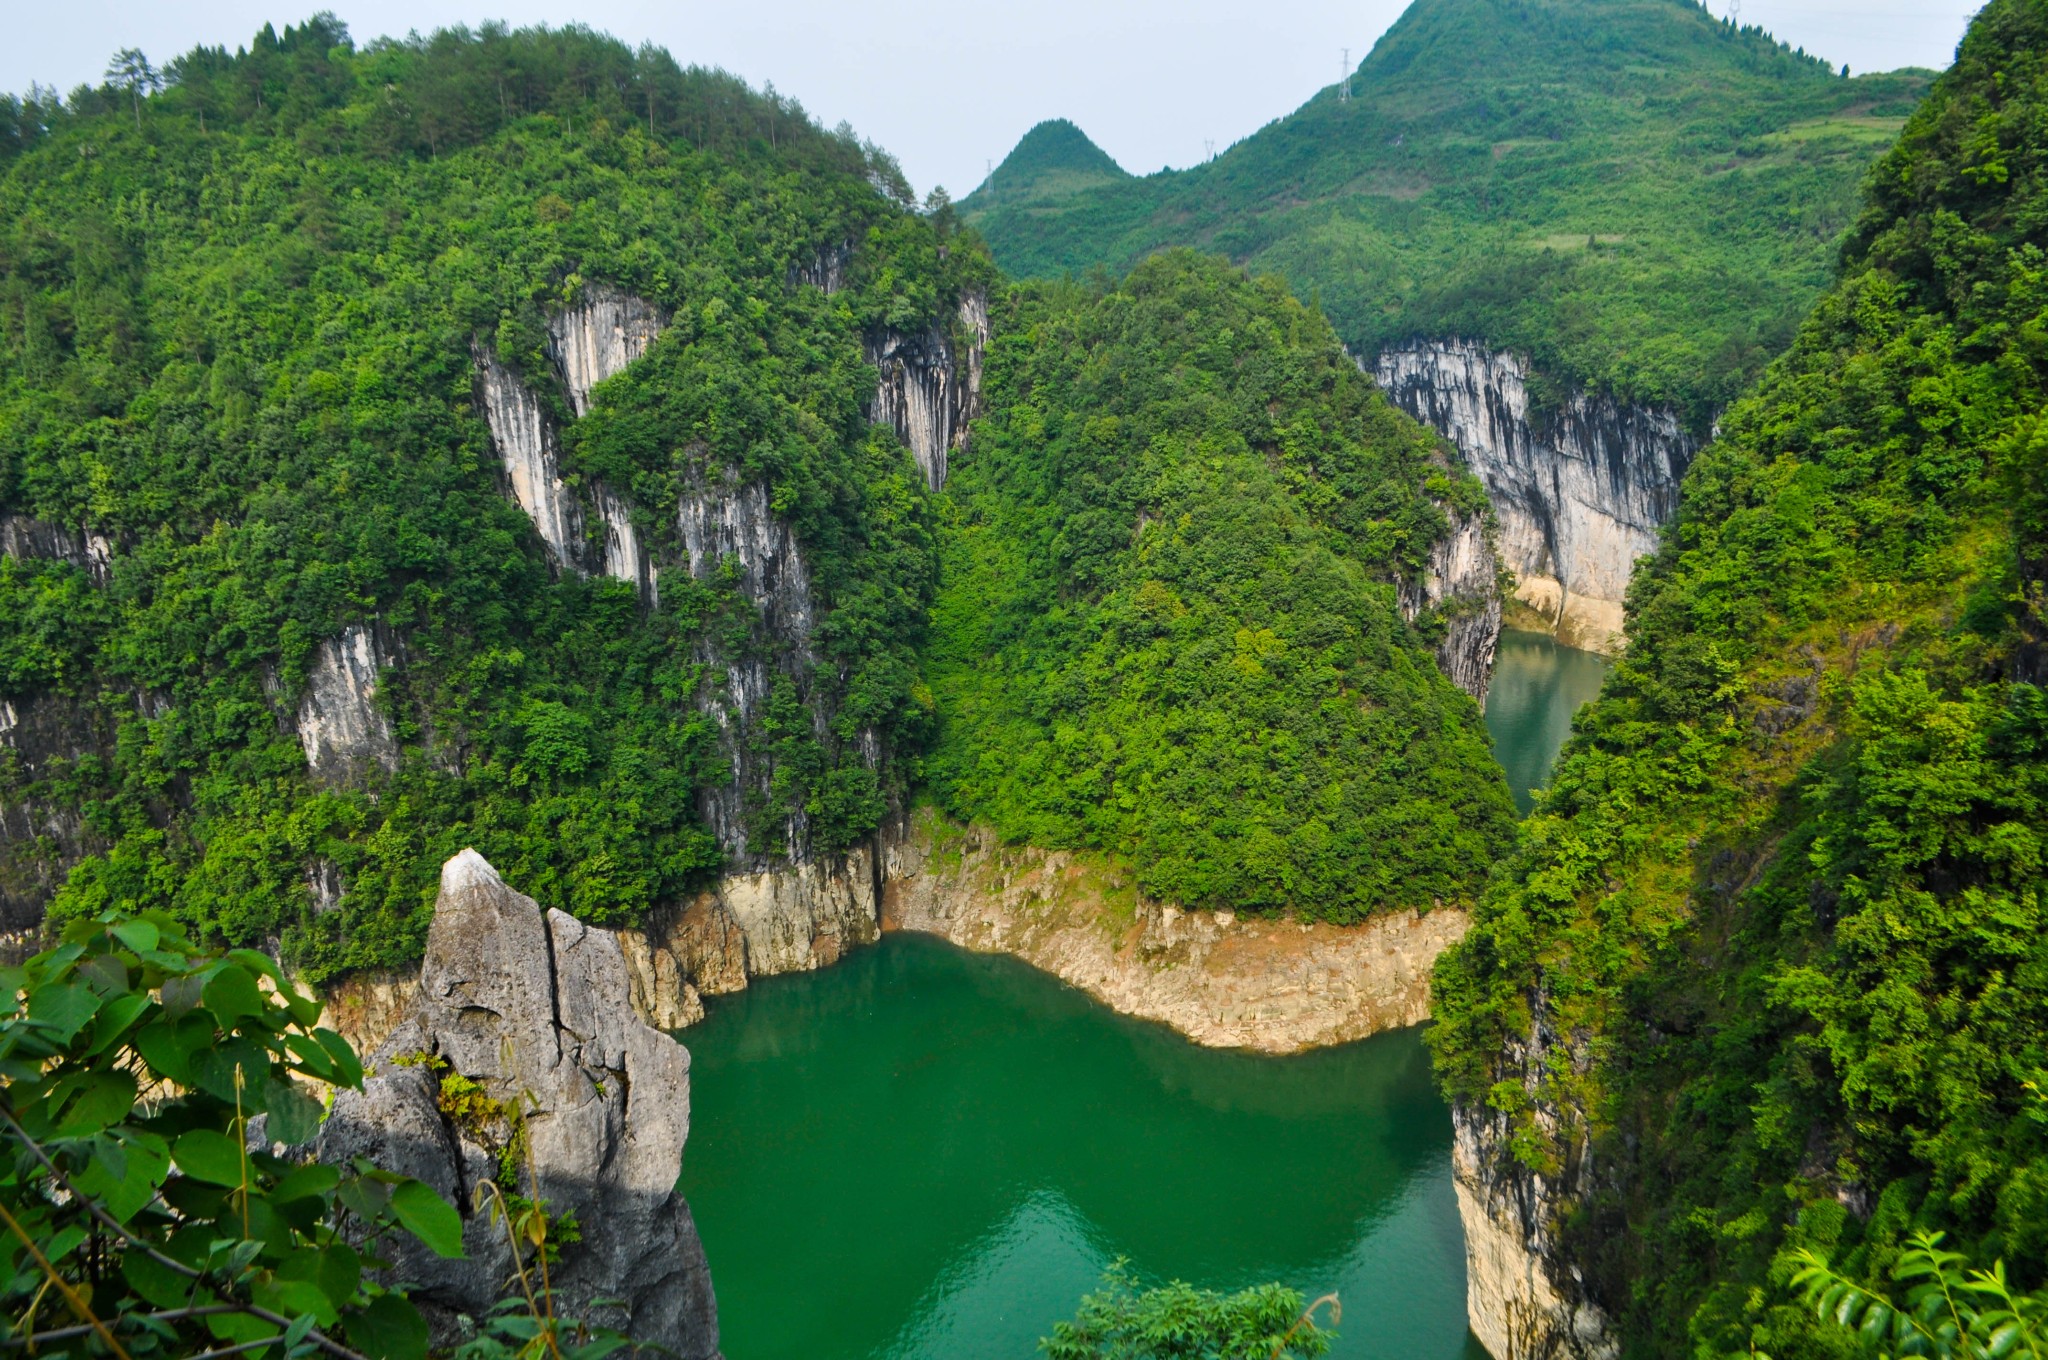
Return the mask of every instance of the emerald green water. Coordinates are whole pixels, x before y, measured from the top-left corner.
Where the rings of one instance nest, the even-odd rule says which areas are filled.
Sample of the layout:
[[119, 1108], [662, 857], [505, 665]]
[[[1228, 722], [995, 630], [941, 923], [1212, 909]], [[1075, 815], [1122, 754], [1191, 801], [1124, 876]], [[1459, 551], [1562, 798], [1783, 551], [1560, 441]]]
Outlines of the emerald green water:
[[1596, 697], [1607, 667], [1604, 657], [1560, 645], [1545, 634], [1504, 630], [1500, 636], [1493, 679], [1488, 691], [1485, 718], [1518, 808], [1525, 816], [1532, 804], [1531, 790], [1547, 787], [1553, 760], [1570, 733], [1571, 720], [1581, 705]]
[[1229, 1288], [1279, 1278], [1315, 1294], [1338, 1289], [1346, 1311], [1340, 1355], [1455, 1360], [1466, 1355], [1462, 1241], [1449, 1181], [1449, 1116], [1433, 1088], [1418, 1030], [1282, 1060], [1198, 1049], [1161, 1027], [1124, 1019], [1050, 977], [1008, 957], [972, 955], [932, 938], [898, 935], [815, 974], [767, 979], [720, 1003], [686, 1038], [693, 1054], [693, 1125], [682, 1179], [713, 1267], [725, 1351], [732, 1359], [1026, 1356], [1118, 1255], [1143, 1274]]
[[[1345, 1306], [1337, 1357], [1466, 1360], [1484, 1356], [1465, 1330], [1463, 1242], [1450, 1183], [1450, 1124], [1417, 1029], [1286, 1059], [1196, 1048], [1164, 1028], [1120, 1017], [1052, 978], [1008, 957], [971, 955], [930, 937], [892, 936], [825, 971], [768, 979], [713, 1003], [706, 1021], [683, 1036], [693, 1055], [693, 1123], [682, 1179], [711, 1260], [725, 1353], [735, 1360], [919, 1360], [1027, 1356], [1118, 1256], [1142, 1275], [1228, 1289], [1279, 1278], [1312, 1296], [1335, 1290]], [[1597, 688], [1602, 662], [1533, 634], [1504, 634], [1487, 712], [1498, 752], [1516, 790], [1541, 784], [1577, 706]]]

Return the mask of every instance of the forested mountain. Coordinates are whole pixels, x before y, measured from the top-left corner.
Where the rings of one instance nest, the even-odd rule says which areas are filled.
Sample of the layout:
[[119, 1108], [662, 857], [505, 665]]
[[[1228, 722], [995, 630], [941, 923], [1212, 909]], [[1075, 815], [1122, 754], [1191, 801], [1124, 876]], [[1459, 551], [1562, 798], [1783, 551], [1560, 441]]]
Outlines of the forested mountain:
[[[1180, 258], [1119, 290], [1005, 289], [979, 242], [940, 202], [919, 213], [891, 160], [780, 100], [582, 30], [458, 31], [358, 47], [327, 17], [228, 52], [202, 48], [177, 61], [160, 91], [139, 63], [122, 84], [7, 104], [0, 221], [0, 926], [162, 906], [212, 940], [272, 949], [315, 978], [417, 955], [440, 862], [472, 845], [538, 898], [596, 923], [629, 924], [750, 875], [748, 971], [802, 959], [835, 911], [873, 933], [875, 836], [929, 770], [948, 805], [1017, 838], [1126, 853], [1155, 892], [1351, 920], [1378, 907], [1469, 897], [1509, 815], [1474, 707], [1432, 664], [1462, 608], [1497, 609], [1477, 486], [1448, 467], [1436, 441], [1372, 391], [1313, 312], [1225, 265]], [[1480, 565], [1470, 602], [1431, 576], [1432, 553], [1456, 533]], [[1109, 173], [1076, 133], [1047, 150], [1047, 174]], [[1128, 728], [1129, 706], [1172, 693], [1178, 727]], [[1191, 741], [1210, 765], [1194, 780], [1160, 782]], [[1029, 792], [984, 770], [1057, 772], [1058, 787]], [[838, 863], [838, 879], [769, 883], [788, 868]], [[1289, 599], [1292, 570], [1325, 588]]]
[[1450, 599], [1406, 622], [1398, 586], [1427, 576], [1432, 549], [1485, 511], [1476, 480], [1446, 466], [1435, 438], [1393, 407], [1343, 354], [1326, 322], [1268, 279], [1255, 284], [1224, 263], [1181, 250], [1150, 259], [1119, 285], [1033, 284], [1014, 289], [997, 310], [986, 390], [991, 410], [954, 468], [930, 663], [941, 728], [929, 765], [936, 794], [962, 818], [986, 818], [1009, 838], [1044, 846], [1104, 846], [1129, 856], [1141, 887], [1163, 901], [1352, 923], [1378, 911], [1471, 899], [1509, 836], [1513, 811], [1475, 703], [1452, 684], [1425, 644], [1444, 633]]
[[1926, 89], [1924, 74], [1854, 76], [1714, 17], [1693, 0], [1417, 0], [1383, 37], [1349, 82], [1349, 99], [1333, 86], [1205, 165], [1136, 179], [1045, 175], [1050, 125], [1035, 130], [961, 207], [1008, 271], [1033, 276], [1125, 267], [1165, 244], [1192, 244], [1277, 273], [1328, 312], [1344, 342], [1364, 355], [1413, 337], [1463, 337], [1527, 354], [1550, 376], [1604, 388], [1630, 400], [1685, 406], [1703, 434], [1710, 414], [1750, 384], [1824, 288], [1863, 173]]
[[[598, 921], [627, 921], [717, 869], [732, 853], [830, 852], [872, 832], [905, 779], [894, 755], [926, 729], [914, 655], [937, 570], [926, 479], [894, 431], [871, 422], [877, 337], [928, 333], [990, 274], [985, 255], [941, 241], [885, 157], [740, 84], [580, 30], [452, 32], [355, 49], [332, 19], [316, 19], [233, 54], [201, 48], [176, 63], [170, 88], [81, 90], [60, 105], [14, 103], [0, 198], [0, 518], [0, 666], [7, 901], [17, 926], [56, 883], [58, 915], [162, 905], [231, 943], [276, 943], [314, 973], [417, 956], [439, 862], [474, 843], [545, 899]], [[612, 385], [590, 383], [640, 349], [647, 354]], [[733, 538], [753, 506], [758, 553]]]
[[[2041, 872], [2048, 815], [2047, 453], [2042, 414], [2048, 407], [2048, 4], [1994, 0], [1974, 22], [1956, 61], [1874, 171], [1836, 283], [1689, 473], [1677, 522], [1631, 589], [1627, 653], [1576, 731], [1508, 869], [1438, 973], [1436, 1046], [1474, 1162], [1466, 1186], [1513, 1241], [1549, 1244], [1541, 1268], [1563, 1309], [1590, 1303], [1616, 1326], [1625, 1354], [1841, 1355], [1781, 1293], [1790, 1249], [1808, 1245], [1867, 1278], [1882, 1278], [1914, 1226], [1937, 1227], [1980, 1262], [2001, 1257], [2025, 1288], [2048, 1274], [2048, 955]], [[1539, 1310], [1518, 1344], [1532, 1353], [1590, 1354], [1564, 1318]]]

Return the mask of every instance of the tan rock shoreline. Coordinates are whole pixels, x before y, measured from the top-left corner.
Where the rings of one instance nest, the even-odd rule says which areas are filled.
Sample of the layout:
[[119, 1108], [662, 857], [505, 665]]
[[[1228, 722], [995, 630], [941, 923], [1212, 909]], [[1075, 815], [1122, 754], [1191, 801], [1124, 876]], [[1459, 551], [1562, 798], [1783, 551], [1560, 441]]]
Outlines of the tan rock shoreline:
[[[929, 808], [916, 810], [886, 838], [880, 857], [863, 850], [841, 864], [735, 877], [637, 930], [619, 931], [634, 1011], [662, 1030], [680, 1030], [703, 1018], [703, 998], [743, 989], [753, 978], [828, 966], [888, 931], [932, 933], [970, 951], [1008, 953], [1078, 988], [1119, 1013], [1166, 1024], [1197, 1044], [1281, 1054], [1357, 1040], [1428, 1019], [1430, 973], [1438, 954], [1464, 934], [1470, 918], [1459, 908], [1395, 912], [1349, 928], [1181, 909], [1142, 898], [1125, 868], [1103, 854], [1006, 845], [986, 826], [961, 827]], [[330, 990], [329, 1021], [366, 1051], [380, 1042], [404, 1010], [409, 979], [366, 975], [343, 980]]]
[[1466, 932], [1468, 916], [1455, 908], [1394, 913], [1355, 927], [1242, 918], [1228, 912], [1186, 911], [1142, 900], [1121, 872], [1102, 856], [1005, 845], [986, 827], [960, 828], [921, 810], [902, 844], [888, 854], [881, 928], [936, 934], [968, 950], [1009, 953], [1079, 988], [1120, 1013], [1167, 1024], [1197, 1044], [1283, 1053], [1342, 1043], [1427, 1020], [1430, 971], [1439, 953]]

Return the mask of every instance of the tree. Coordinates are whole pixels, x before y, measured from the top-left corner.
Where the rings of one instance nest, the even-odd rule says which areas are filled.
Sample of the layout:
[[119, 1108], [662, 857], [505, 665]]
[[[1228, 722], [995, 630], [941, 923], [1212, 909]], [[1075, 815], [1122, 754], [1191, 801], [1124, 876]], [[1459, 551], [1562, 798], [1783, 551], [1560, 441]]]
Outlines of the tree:
[[1332, 1326], [1339, 1320], [1341, 1307], [1334, 1293], [1304, 1306], [1300, 1293], [1274, 1283], [1230, 1294], [1198, 1289], [1178, 1281], [1140, 1292], [1134, 1288], [1123, 1260], [1119, 1259], [1105, 1273], [1100, 1290], [1083, 1298], [1075, 1320], [1059, 1323], [1039, 1347], [1048, 1360], [1312, 1360], [1327, 1353], [1336, 1335], [1316, 1325], [1313, 1314], [1327, 1304]]
[[139, 131], [141, 126], [140, 103], [144, 94], [155, 92], [163, 87], [163, 76], [156, 70], [142, 51], [134, 48], [122, 48], [113, 56], [105, 73], [106, 79], [117, 88], [129, 90], [133, 102], [136, 125]]

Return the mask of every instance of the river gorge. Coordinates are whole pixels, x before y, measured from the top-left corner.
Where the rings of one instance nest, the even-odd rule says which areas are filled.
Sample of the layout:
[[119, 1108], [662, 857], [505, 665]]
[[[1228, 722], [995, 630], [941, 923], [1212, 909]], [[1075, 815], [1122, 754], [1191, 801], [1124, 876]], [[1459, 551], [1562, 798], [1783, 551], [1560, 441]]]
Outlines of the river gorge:
[[[825, 969], [760, 979], [742, 992], [710, 1000], [707, 1018], [688, 1030], [696, 1120], [681, 1179], [713, 1265], [724, 1350], [745, 1359], [1025, 1355], [1119, 1257], [1139, 1276], [1230, 1289], [1278, 1278], [1312, 1297], [1335, 1291], [1345, 1307], [1334, 1356], [1466, 1360], [1485, 1354], [1466, 1331], [1464, 1242], [1452, 1185], [1452, 1120], [1433, 1084], [1419, 1027], [1284, 1057], [1196, 1046], [1164, 1026], [1127, 1018], [1016, 958], [967, 952], [925, 935], [902, 931]], [[1505, 632], [1486, 711], [1498, 755], [1524, 808], [1569, 730], [1572, 712], [1597, 690], [1604, 663], [1539, 634]]]

